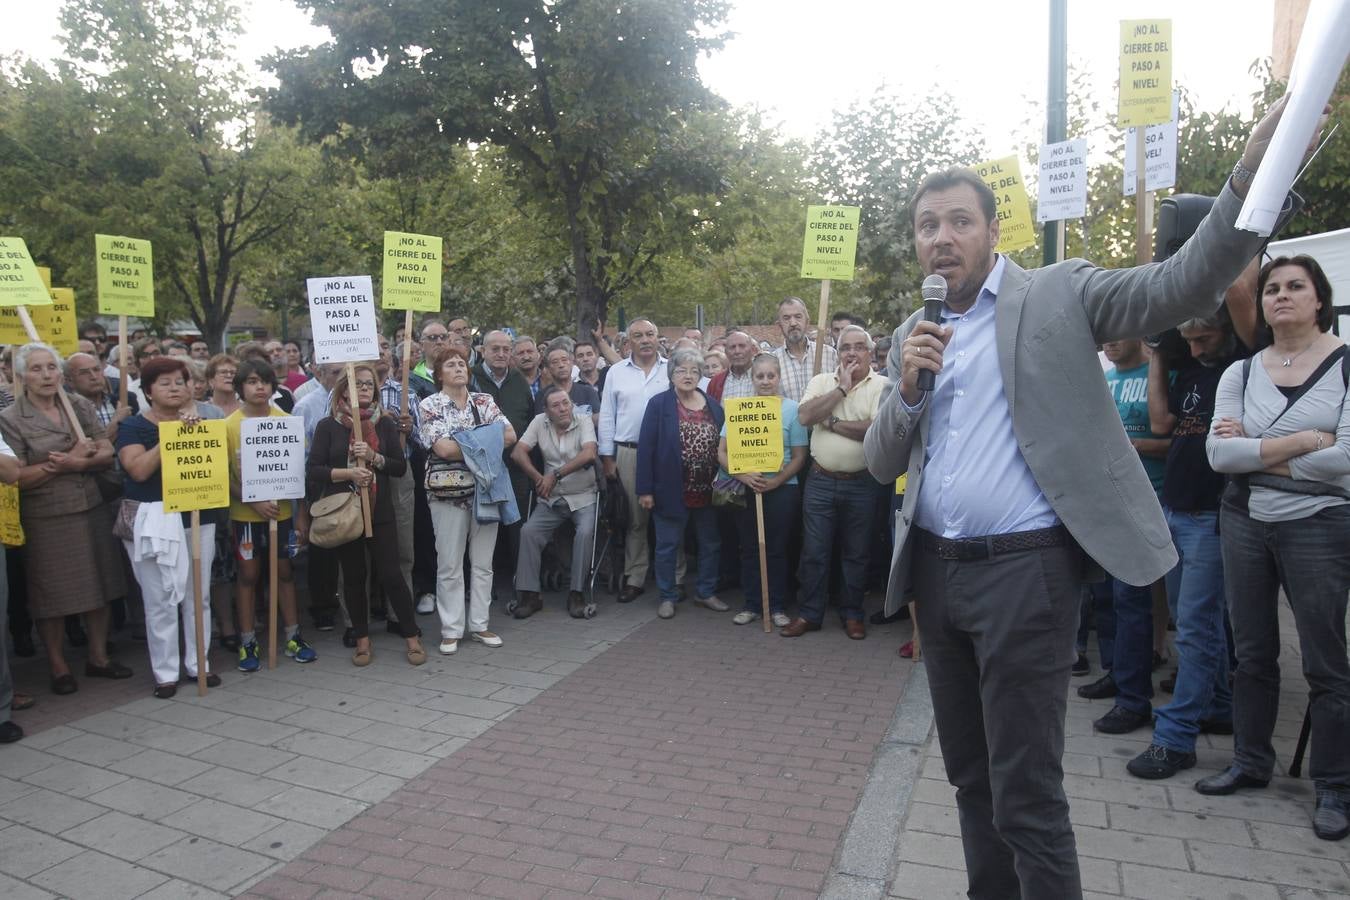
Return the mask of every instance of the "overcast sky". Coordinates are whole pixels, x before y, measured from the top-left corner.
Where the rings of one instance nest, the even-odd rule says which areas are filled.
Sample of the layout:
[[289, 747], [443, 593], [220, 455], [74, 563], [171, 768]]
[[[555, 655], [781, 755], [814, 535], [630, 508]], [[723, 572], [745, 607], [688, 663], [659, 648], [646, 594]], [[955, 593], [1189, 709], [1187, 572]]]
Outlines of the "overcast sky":
[[[706, 83], [735, 105], [758, 105], [791, 136], [810, 140], [829, 124], [831, 111], [870, 94], [881, 83], [922, 96], [935, 83], [956, 97], [959, 109], [983, 131], [995, 157], [1012, 149], [1029, 100], [1044, 103], [1049, 0], [952, 0], [924, 3], [911, 0], [736, 0], [727, 28], [738, 34], [723, 51], [700, 64]], [[1247, 72], [1252, 61], [1270, 54], [1273, 0], [1188, 0], [1181, 2], [1102, 0], [1069, 0], [1070, 62], [1091, 72], [1108, 106], [1113, 105], [1119, 19], [1169, 17], [1173, 19], [1174, 80], [1192, 93], [1201, 108], [1213, 110], [1225, 105], [1245, 107], [1257, 83]], [[307, 15], [288, 0], [239, 0], [247, 24], [239, 55], [248, 66], [277, 46], [300, 47], [324, 40], [324, 33], [310, 26]], [[0, 31], [0, 51], [21, 50], [40, 59], [58, 55], [58, 0], [5, 0], [4, 29]]]

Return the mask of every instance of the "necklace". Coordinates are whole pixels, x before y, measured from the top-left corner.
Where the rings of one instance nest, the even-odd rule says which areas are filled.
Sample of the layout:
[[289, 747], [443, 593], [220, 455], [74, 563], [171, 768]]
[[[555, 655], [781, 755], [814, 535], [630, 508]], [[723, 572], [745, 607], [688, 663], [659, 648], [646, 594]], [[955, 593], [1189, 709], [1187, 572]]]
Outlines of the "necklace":
[[1283, 358], [1281, 363], [1282, 367], [1287, 368], [1291, 367], [1292, 363], [1302, 355], [1308, 351], [1313, 345], [1317, 343], [1317, 338], [1302, 350], [1292, 356]]

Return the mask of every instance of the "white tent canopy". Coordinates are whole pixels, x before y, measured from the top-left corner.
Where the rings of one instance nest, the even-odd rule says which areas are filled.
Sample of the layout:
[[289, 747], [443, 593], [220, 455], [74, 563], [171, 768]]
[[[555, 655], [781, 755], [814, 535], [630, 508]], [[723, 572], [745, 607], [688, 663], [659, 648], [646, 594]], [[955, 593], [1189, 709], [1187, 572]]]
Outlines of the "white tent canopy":
[[1289, 256], [1303, 254], [1313, 257], [1323, 269], [1332, 286], [1334, 304], [1338, 313], [1337, 333], [1350, 343], [1350, 228], [1335, 231], [1271, 242], [1266, 252], [1270, 257]]

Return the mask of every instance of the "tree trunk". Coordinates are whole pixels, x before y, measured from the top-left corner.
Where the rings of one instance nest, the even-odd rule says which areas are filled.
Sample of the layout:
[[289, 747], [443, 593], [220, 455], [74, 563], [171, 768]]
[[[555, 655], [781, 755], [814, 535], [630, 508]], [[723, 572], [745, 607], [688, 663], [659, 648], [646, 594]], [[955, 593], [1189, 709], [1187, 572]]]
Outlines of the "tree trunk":
[[603, 321], [606, 315], [605, 302], [602, 292], [598, 290], [593, 277], [587, 244], [585, 229], [580, 219], [581, 201], [579, 189], [565, 178], [565, 204], [573, 262], [576, 291], [576, 330], [578, 340], [590, 340], [597, 321]]

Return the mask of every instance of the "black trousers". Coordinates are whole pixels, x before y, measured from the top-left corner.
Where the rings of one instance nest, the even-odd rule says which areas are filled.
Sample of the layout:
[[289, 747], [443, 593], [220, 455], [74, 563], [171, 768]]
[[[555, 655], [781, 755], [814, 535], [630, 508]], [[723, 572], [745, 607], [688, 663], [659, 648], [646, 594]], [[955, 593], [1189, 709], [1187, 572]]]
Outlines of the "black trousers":
[[397, 616], [399, 629], [404, 637], [417, 636], [418, 630], [413, 602], [399, 567], [399, 549], [396, 523], [391, 520], [373, 524], [371, 539], [362, 537], [336, 548], [336, 554], [340, 560], [344, 587], [344, 599], [355, 637], [362, 638], [369, 636], [369, 601], [366, 554], [369, 550], [377, 582], [386, 600]]
[[417, 596], [436, 593], [436, 580], [437, 558], [434, 531], [424, 486], [425, 480], [426, 451], [414, 445], [410, 459], [414, 484], [414, 513], [413, 518], [414, 540], [414, 559], [412, 571], [413, 593]]
[[1080, 599], [1084, 556], [1075, 545], [1001, 554], [982, 561], [947, 561], [916, 545], [914, 555], [916, 615], [928, 674], [940, 745], [950, 782], [955, 786], [971, 900], [1080, 900], [1082, 894], [1076, 846], [1063, 787], [1064, 726]]

